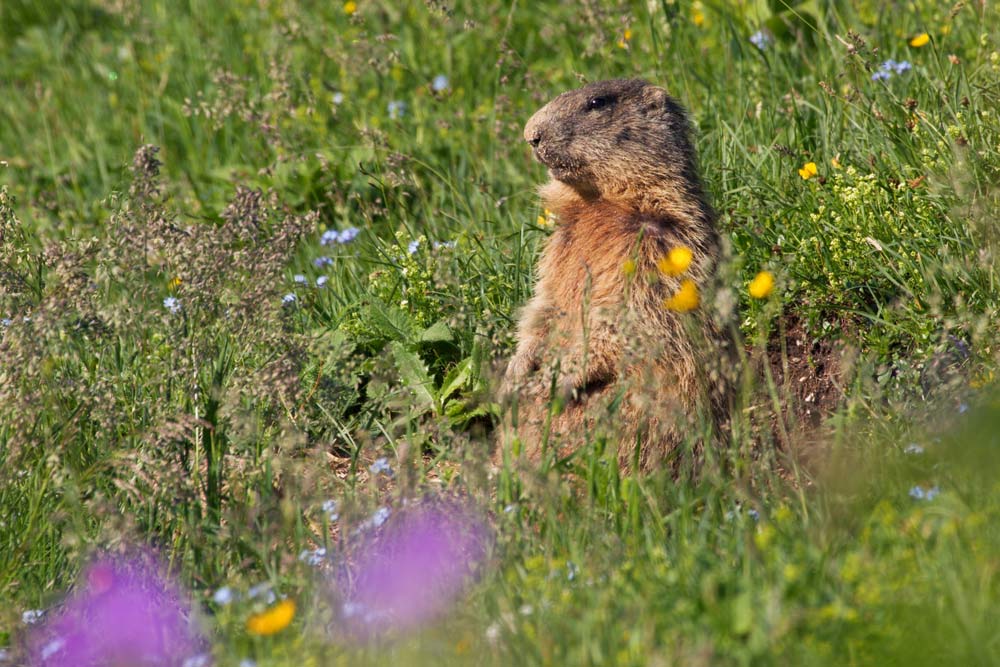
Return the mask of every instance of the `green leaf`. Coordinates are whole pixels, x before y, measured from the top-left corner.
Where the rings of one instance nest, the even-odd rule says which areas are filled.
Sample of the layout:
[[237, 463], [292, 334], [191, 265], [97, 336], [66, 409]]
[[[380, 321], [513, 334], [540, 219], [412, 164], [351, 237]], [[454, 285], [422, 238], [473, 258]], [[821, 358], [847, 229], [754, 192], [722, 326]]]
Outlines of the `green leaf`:
[[434, 385], [428, 369], [418, 355], [410, 351], [400, 342], [394, 341], [390, 345], [399, 375], [405, 386], [412, 391], [418, 407], [437, 412], [437, 402], [433, 394]]
[[419, 342], [428, 343], [451, 342], [453, 339], [453, 333], [443, 320], [433, 324], [419, 334]]
[[438, 394], [439, 400], [445, 401], [457, 391], [467, 384], [470, 378], [473, 359], [469, 357], [460, 362], [453, 367], [444, 378], [441, 388]]

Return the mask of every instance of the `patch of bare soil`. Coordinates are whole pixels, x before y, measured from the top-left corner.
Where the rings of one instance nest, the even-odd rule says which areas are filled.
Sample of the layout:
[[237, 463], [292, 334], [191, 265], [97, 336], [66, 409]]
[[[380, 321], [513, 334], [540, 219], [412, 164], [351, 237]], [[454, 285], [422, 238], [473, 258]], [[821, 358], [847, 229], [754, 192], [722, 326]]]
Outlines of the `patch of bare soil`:
[[[780, 408], [772, 418], [772, 432], [776, 441], [786, 453], [795, 457], [800, 464], [808, 468], [819, 462], [818, 457], [828, 434], [823, 422], [841, 405], [850, 369], [852, 354], [843, 344], [836, 340], [818, 339], [808, 333], [802, 321], [793, 314], [785, 317], [772, 335], [767, 347], [767, 366], [776, 387]], [[842, 326], [848, 329], [853, 325], [843, 321]]]

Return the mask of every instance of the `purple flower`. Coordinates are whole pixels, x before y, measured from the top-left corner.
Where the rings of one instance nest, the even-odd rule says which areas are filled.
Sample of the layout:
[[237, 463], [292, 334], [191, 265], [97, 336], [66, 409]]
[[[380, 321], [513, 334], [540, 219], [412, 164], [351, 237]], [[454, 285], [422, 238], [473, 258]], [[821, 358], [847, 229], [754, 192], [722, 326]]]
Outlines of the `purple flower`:
[[888, 80], [891, 76], [891, 72], [884, 70], [880, 69], [871, 75], [871, 81]]
[[328, 230], [321, 235], [320, 243], [323, 245], [329, 245], [346, 244], [352, 242], [358, 235], [361, 231], [356, 227], [350, 227], [342, 231], [334, 230]]
[[489, 535], [484, 522], [468, 509], [456, 503], [438, 502], [400, 511], [378, 531], [365, 536], [350, 560], [353, 565], [345, 570], [337, 582], [341, 613], [348, 628], [358, 638], [368, 638], [390, 630], [406, 631], [445, 613], [458, 599], [485, 557]]
[[374, 477], [381, 473], [392, 478], [393, 473], [392, 469], [386, 457], [380, 457], [369, 466], [369, 470]]
[[750, 42], [760, 50], [765, 50], [772, 40], [770, 33], [763, 30], [759, 30], [749, 37]]
[[169, 296], [163, 299], [163, 305], [171, 314], [176, 314], [180, 311], [182, 307], [180, 302], [177, 298], [172, 296]]
[[397, 100], [388, 102], [387, 109], [390, 119], [396, 120], [401, 118], [406, 112], [407, 107], [406, 102]]
[[34, 667], [94, 667], [110, 665], [174, 666], [199, 653], [201, 638], [185, 618], [189, 607], [179, 588], [162, 576], [158, 565], [149, 556], [129, 561], [100, 559], [87, 569], [83, 578], [85, 583], [65, 604], [57, 615], [32, 632], [29, 638], [30, 664]]
[[326, 256], [321, 256], [313, 259], [313, 265], [317, 268], [323, 268], [332, 265], [333, 261], [330, 257]]
[[307, 277], [303, 274], [296, 274], [293, 276], [293, 280], [296, 284], [307, 285], [308, 281]]
[[909, 490], [909, 496], [914, 499], [931, 501], [940, 493], [940, 489], [936, 485], [927, 489], [923, 488], [922, 486], [916, 485]]
[[323, 288], [329, 279], [327, 276], [319, 276], [316, 280], [316, 287]]
[[297, 300], [297, 296], [293, 293], [286, 293], [282, 298], [282, 302], [287, 305], [294, 304]]
[[410, 255], [414, 254], [418, 249], [420, 245], [420, 240], [418, 239], [409, 242], [407, 248]]
[[440, 75], [435, 76], [431, 84], [432, 90], [436, 92], [441, 92], [447, 90], [450, 86], [449, 82], [448, 77], [442, 74], [438, 74]]

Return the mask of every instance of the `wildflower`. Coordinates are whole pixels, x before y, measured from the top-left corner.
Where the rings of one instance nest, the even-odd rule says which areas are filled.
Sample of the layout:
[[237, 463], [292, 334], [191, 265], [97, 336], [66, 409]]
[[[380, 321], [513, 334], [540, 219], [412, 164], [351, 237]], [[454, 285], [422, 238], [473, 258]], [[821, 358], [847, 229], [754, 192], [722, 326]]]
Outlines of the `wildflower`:
[[555, 214], [550, 210], [546, 208], [543, 211], [542, 215], [539, 215], [536, 221], [539, 226], [547, 226], [551, 225], [555, 223]]
[[273, 635], [288, 627], [295, 615], [296, 606], [293, 600], [285, 599], [263, 612], [253, 615], [247, 620], [246, 627], [249, 633], [259, 636], [268, 636]]
[[682, 280], [679, 290], [671, 297], [664, 301], [664, 308], [678, 312], [688, 312], [697, 308], [700, 302], [700, 298], [698, 288], [694, 281], [689, 279]]
[[690, 248], [683, 246], [678, 246], [671, 249], [666, 256], [658, 262], [659, 269], [664, 273], [670, 276], [678, 276], [684, 273], [689, 267], [694, 254]]
[[626, 276], [630, 276], [634, 274], [637, 268], [636, 261], [632, 259], [626, 259], [622, 266], [622, 271]]
[[433, 619], [444, 612], [458, 599], [470, 577], [485, 556], [488, 536], [484, 523], [466, 508], [456, 503], [423, 504], [402, 512], [380, 532], [372, 535], [357, 550], [352, 566], [342, 573], [341, 588], [349, 592], [340, 608], [343, 621], [360, 638], [366, 638], [389, 629], [406, 630]]
[[376, 476], [379, 474], [384, 474], [389, 477], [393, 476], [393, 472], [390, 465], [386, 457], [380, 457], [369, 466], [369, 470], [372, 475]]
[[805, 164], [798, 171], [799, 175], [803, 180], [807, 180], [818, 174], [817, 166], [815, 162], [809, 162]]
[[338, 106], [343, 103], [344, 99], [344, 94], [339, 91], [332, 93], [331, 99], [332, 103], [336, 106]]
[[764, 30], [759, 30], [749, 37], [749, 41], [761, 51], [765, 50], [770, 44], [772, 40], [770, 33]]
[[940, 489], [936, 485], [930, 488], [926, 489], [919, 485], [916, 485], [909, 490], [909, 496], [914, 499], [931, 501], [938, 495], [940, 494]]
[[326, 256], [321, 256], [313, 259], [313, 265], [317, 268], [323, 268], [332, 265], [333, 261], [330, 257]]
[[163, 305], [170, 313], [175, 314], [179, 313], [182, 307], [180, 302], [177, 298], [172, 296], [169, 296], [163, 299]]
[[692, 22], [697, 26], [700, 27], [705, 24], [705, 15], [703, 11], [704, 7], [701, 1], [696, 1], [692, 3], [691, 10], [692, 10], [691, 17]]
[[928, 33], [924, 32], [919, 34], [915, 36], [909, 40], [909, 44], [911, 47], [918, 48], [922, 47], [926, 45], [930, 42], [930, 37]]
[[915, 443], [911, 443], [904, 448], [904, 453], [911, 455], [919, 455], [924, 453], [924, 448], [920, 445]]
[[894, 71], [898, 74], [904, 74], [912, 69], [912, 64], [908, 61], [903, 61], [895, 63], [894, 67]]
[[211, 656], [205, 653], [201, 653], [190, 657], [184, 660], [181, 667], [208, 667], [211, 663]]
[[251, 659], [242, 659], [237, 667], [257, 667], [257, 663]]
[[344, 13], [350, 16], [354, 14], [357, 10], [357, 3], [353, 0], [349, 0], [343, 4], [343, 9]]
[[959, 414], [963, 414], [967, 412], [969, 409], [969, 405], [965, 402], [961, 402], [958, 407], [958, 410]]
[[571, 581], [575, 580], [579, 573], [579, 569], [577, 565], [571, 561], [566, 561], [567, 575], [567, 580]]
[[880, 70], [874, 72], [871, 76], [871, 80], [874, 81], [887, 80], [891, 77], [891, 73], [889, 71], [880, 69]]
[[307, 277], [303, 274], [296, 274], [293, 276], [293, 280], [296, 284], [307, 285], [308, 281]]
[[12, 320], [9, 318], [4, 318], [0, 319], [0, 324], [4, 327], [8, 327], [12, 324]]
[[356, 227], [351, 227], [341, 231], [335, 230], [327, 230], [321, 237], [320, 241], [321, 245], [347, 244], [353, 241], [360, 233], [360, 229]]
[[168, 289], [174, 289], [182, 284], [182, 280], [179, 276], [171, 279], [168, 283]]
[[283, 304], [289, 305], [295, 303], [297, 300], [297, 296], [293, 293], [286, 293], [282, 298]]
[[212, 597], [214, 603], [221, 606], [229, 605], [235, 598], [235, 592], [228, 586], [223, 586], [215, 591]]
[[182, 665], [181, 657], [196, 655], [201, 642], [186, 618], [189, 606], [175, 586], [159, 575], [158, 568], [147, 560], [121, 561], [101, 560], [93, 564], [80, 579], [84, 582], [62, 608], [58, 615], [34, 631], [29, 639], [30, 664], [39, 666], [100, 665]]
[[457, 245], [455, 241], [447, 241], [443, 242], [435, 242], [432, 247], [436, 250], [441, 249], [454, 249]]
[[980, 389], [992, 383], [995, 378], [994, 373], [988, 370], [969, 380], [969, 386], [974, 389]]
[[420, 245], [420, 240], [416, 239], [409, 242], [407, 247], [408, 253], [412, 255], [412, 254], [416, 253]]
[[433, 91], [438, 92], [442, 92], [448, 89], [450, 85], [448, 77], [442, 74], [439, 74], [432, 79], [431, 87]]
[[390, 119], [394, 120], [398, 119], [405, 115], [407, 106], [404, 101], [395, 100], [388, 102], [387, 109]]
[[312, 567], [316, 567], [322, 564], [326, 557], [327, 552], [325, 548], [320, 547], [312, 550], [303, 550], [299, 556], [299, 560], [305, 562]]
[[379, 507], [370, 519], [372, 527], [377, 528], [382, 526], [388, 519], [390, 515], [390, 509], [387, 507]]
[[45, 615], [45, 610], [28, 610], [23, 612], [21, 618], [24, 625], [32, 625], [38, 623]]
[[770, 295], [774, 286], [774, 277], [772, 273], [768, 271], [760, 271], [749, 284], [748, 289], [750, 296], [756, 299], [764, 299]]
[[625, 29], [623, 33], [622, 39], [617, 42], [617, 46], [622, 49], [628, 48], [630, 41], [632, 37], [632, 31], [629, 29]]
[[329, 522], [333, 522], [339, 520], [338, 504], [335, 500], [331, 499], [326, 501], [322, 504], [321, 509], [326, 515]]
[[329, 280], [328, 276], [319, 276], [316, 280], [316, 288], [323, 288], [328, 281]]
[[840, 161], [840, 156], [839, 153], [836, 157], [831, 158], [830, 163], [835, 169], [841, 169], [842, 165]]

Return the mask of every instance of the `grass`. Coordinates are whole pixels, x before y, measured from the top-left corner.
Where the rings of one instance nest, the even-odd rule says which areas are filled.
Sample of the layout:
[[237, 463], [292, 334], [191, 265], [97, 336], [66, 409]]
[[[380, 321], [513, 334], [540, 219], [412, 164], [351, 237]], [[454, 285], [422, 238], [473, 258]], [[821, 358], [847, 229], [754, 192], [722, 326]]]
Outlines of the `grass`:
[[[0, 317], [6, 318], [0, 351], [0, 597], [0, 645], [17, 661], [28, 633], [20, 613], [57, 604], [92, 555], [152, 544], [190, 593], [218, 664], [300, 664], [996, 664], [1000, 657], [992, 615], [1000, 602], [995, 369], [999, 293], [995, 220], [1000, 208], [1000, 62], [996, 8], [980, 3], [581, 3], [380, 3], [243, 2], [12, 2], [0, 6], [1, 65], [10, 91], [0, 103]], [[703, 171], [730, 247], [723, 275], [738, 301], [752, 380], [730, 436], [733, 467], [689, 479], [622, 473], [600, 442], [530, 475], [487, 466], [495, 380], [512, 348], [517, 309], [530, 294], [535, 253], [550, 229], [534, 193], [546, 176], [523, 145], [519, 130], [535, 108], [580, 81], [639, 75], [664, 86], [691, 110]], [[482, 514], [495, 535], [474, 585], [441, 618], [417, 631], [373, 642], [350, 642], [329, 590], [330, 570], [350, 558], [354, 531], [378, 509], [429, 495], [459, 497]], [[263, 581], [299, 603], [294, 623], [273, 637], [254, 637], [244, 625], [261, 600], [213, 601], [220, 586], [244, 592]], [[808, 397], [795, 383], [833, 377], [838, 386], [821, 429], [805, 429], [789, 406]], [[763, 268], [778, 278], [770, 299], [750, 299], [745, 286]], [[360, 230], [350, 242], [321, 244], [324, 230]], [[912, 69], [873, 80], [890, 57]], [[301, 561], [301, 551], [327, 548], [320, 568]], [[382, 456], [395, 471], [392, 479], [368, 470]], [[931, 500], [910, 497], [917, 486], [941, 491]], [[762, 49], [748, 39], [762, 27], [771, 35]], [[912, 47], [908, 39], [925, 31], [930, 43]], [[338, 520], [322, 508], [336, 499]]]

